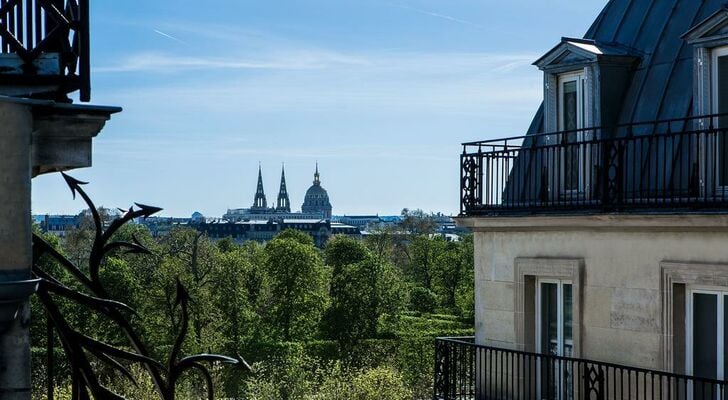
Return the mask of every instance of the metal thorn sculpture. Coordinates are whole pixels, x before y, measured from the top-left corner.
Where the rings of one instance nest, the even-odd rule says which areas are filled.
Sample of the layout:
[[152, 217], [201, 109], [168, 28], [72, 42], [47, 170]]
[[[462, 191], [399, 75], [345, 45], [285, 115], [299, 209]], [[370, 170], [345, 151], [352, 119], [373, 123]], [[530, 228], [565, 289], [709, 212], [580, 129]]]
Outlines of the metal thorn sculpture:
[[[81, 186], [87, 184], [67, 175], [62, 175], [75, 198], [78, 193], [90, 209], [95, 227], [95, 235], [89, 258], [88, 277], [81, 269], [39, 236], [33, 236], [33, 274], [41, 280], [37, 294], [57, 334], [70, 364], [73, 400], [105, 399], [124, 400], [122, 396], [105, 387], [99, 380], [93, 365], [99, 362], [119, 372], [133, 383], [137, 384], [131, 372], [122, 362], [141, 364], [149, 374], [159, 396], [162, 400], [174, 400], [176, 384], [183, 373], [194, 370], [198, 372], [206, 382], [208, 399], [213, 400], [213, 389], [212, 378], [208, 369], [203, 363], [221, 362], [236, 365], [250, 371], [250, 367], [239, 355], [235, 358], [213, 354], [202, 354], [180, 357], [181, 348], [188, 331], [190, 295], [178, 279], [175, 307], [181, 312], [181, 326], [166, 365], [152, 358], [140, 337], [133, 328], [127, 315], [135, 315], [135, 311], [125, 304], [111, 298], [98, 276], [106, 256], [117, 251], [139, 254], [152, 254], [135, 236], [132, 242], [112, 241], [113, 235], [125, 224], [137, 218], [146, 218], [160, 211], [160, 208], [139, 204], [124, 211], [105, 228], [100, 216], [94, 204]], [[102, 315], [115, 324], [125, 335], [129, 343], [130, 350], [123, 350], [85, 335], [72, 327], [60, 310], [54, 296], [66, 299]], [[42, 255], [47, 255], [70, 273], [86, 289], [86, 293], [69, 288], [41, 268], [39, 261]]]

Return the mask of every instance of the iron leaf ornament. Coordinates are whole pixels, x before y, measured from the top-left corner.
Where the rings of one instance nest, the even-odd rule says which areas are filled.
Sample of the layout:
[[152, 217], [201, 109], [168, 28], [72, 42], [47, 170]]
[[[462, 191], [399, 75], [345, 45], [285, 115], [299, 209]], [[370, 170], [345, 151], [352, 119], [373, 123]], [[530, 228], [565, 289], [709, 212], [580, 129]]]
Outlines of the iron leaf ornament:
[[[94, 363], [100, 362], [118, 372], [132, 383], [137, 384], [133, 375], [123, 362], [141, 364], [149, 375], [161, 400], [175, 400], [175, 389], [179, 379], [185, 372], [192, 371], [199, 373], [206, 382], [207, 398], [211, 400], [215, 397], [212, 378], [206, 364], [218, 362], [237, 366], [250, 371], [250, 367], [241, 356], [231, 357], [214, 354], [203, 354], [181, 357], [181, 349], [188, 332], [190, 295], [181, 282], [177, 279], [175, 308], [181, 313], [181, 326], [166, 364], [161, 363], [152, 357], [138, 334], [133, 328], [127, 315], [136, 315], [135, 311], [127, 305], [112, 298], [99, 278], [99, 272], [106, 257], [117, 251], [136, 254], [151, 254], [150, 250], [134, 236], [131, 242], [111, 240], [115, 233], [126, 224], [138, 218], [147, 218], [159, 212], [161, 208], [136, 203], [104, 227], [103, 221], [94, 204], [82, 187], [86, 183], [62, 173], [64, 179], [71, 191], [74, 199], [79, 195], [89, 208], [94, 224], [95, 234], [88, 262], [88, 276], [80, 268], [38, 235], [33, 236], [33, 274], [41, 280], [37, 294], [57, 335], [70, 364], [73, 400], [107, 399], [116, 400], [126, 400], [122, 396], [105, 387], [100, 381], [93, 367]], [[59, 308], [59, 303], [54, 296], [69, 300], [75, 304], [100, 314], [117, 326], [125, 334], [130, 350], [121, 349], [88, 336], [72, 327]], [[66, 270], [85, 288], [85, 292], [68, 287], [42, 268], [39, 261], [44, 254]]]

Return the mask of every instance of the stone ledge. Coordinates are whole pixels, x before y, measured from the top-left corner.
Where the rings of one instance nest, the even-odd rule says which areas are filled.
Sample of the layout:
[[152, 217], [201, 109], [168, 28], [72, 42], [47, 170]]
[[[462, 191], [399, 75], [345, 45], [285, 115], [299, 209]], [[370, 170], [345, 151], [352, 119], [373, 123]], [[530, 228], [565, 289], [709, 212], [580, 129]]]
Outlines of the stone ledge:
[[477, 232], [510, 231], [616, 231], [620, 232], [637, 231], [681, 232], [688, 231], [698, 231], [702, 232], [711, 231], [724, 232], [728, 231], [728, 209], [725, 213], [646, 214], [610, 214], [559, 216], [530, 216], [508, 217], [456, 217], [457, 225], [469, 228]]
[[39, 100], [0, 96], [0, 102], [19, 104], [29, 108], [33, 116], [33, 131], [30, 139], [31, 147], [32, 177], [42, 174], [92, 166], [92, 141], [98, 134], [112, 115], [123, 110], [117, 107], [70, 104], [44, 100]]

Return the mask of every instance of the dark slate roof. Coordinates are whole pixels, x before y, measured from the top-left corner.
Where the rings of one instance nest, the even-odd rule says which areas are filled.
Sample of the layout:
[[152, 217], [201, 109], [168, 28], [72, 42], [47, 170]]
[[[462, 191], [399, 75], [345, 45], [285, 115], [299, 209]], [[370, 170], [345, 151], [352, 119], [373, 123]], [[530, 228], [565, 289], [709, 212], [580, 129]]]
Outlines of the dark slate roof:
[[[619, 120], [619, 124], [686, 117], [691, 115], [692, 101], [692, 48], [680, 37], [692, 27], [705, 19], [726, 5], [726, 0], [610, 0], [587, 32], [584, 38], [604, 45], [632, 49], [634, 54], [640, 55], [641, 59], [622, 104]], [[543, 131], [543, 114], [539, 109], [529, 129], [529, 134]]]

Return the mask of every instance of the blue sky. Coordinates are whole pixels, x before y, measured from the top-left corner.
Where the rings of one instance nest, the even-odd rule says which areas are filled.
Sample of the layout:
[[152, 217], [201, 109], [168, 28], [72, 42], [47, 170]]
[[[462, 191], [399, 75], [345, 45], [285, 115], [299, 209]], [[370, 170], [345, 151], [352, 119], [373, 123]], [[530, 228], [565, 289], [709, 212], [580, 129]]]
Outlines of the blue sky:
[[[123, 107], [94, 142], [94, 167], [71, 172], [78, 179], [92, 181], [88, 189], [99, 206], [124, 207], [135, 201], [164, 207], [164, 215], [187, 216], [197, 210], [208, 216], [221, 216], [227, 208], [248, 207], [253, 201], [258, 163], [262, 163], [268, 201], [276, 200], [281, 163], [286, 163], [288, 190], [294, 208], [299, 210], [305, 191], [311, 183], [315, 161], [319, 161], [323, 185], [328, 191], [336, 214], [398, 214], [403, 207], [457, 214], [460, 142], [520, 134], [526, 129], [542, 97], [540, 72], [530, 64], [565, 36], [582, 36], [607, 1], [603, 0], [264, 0], [132, 0], [92, 2], [92, 103]], [[79, 211], [83, 204], [72, 200], [59, 175], [55, 174], [34, 179], [33, 213], [67, 213]]]

